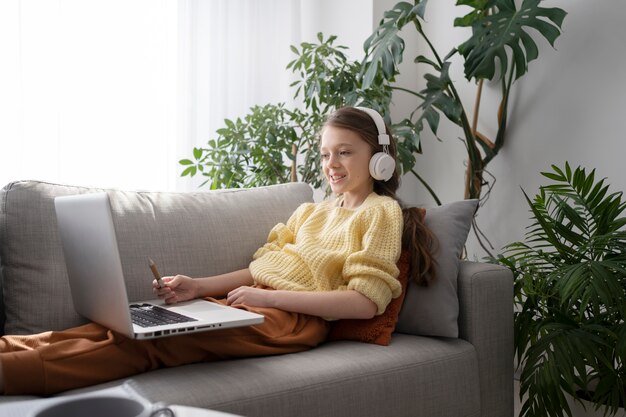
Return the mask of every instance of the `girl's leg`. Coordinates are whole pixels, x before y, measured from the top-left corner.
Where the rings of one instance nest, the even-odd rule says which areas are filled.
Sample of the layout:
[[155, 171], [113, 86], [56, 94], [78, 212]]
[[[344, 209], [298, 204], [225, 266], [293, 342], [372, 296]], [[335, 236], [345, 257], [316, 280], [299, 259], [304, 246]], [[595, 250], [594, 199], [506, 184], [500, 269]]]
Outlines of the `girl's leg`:
[[145, 350], [149, 344], [131, 340], [99, 325], [92, 323], [83, 326], [58, 332], [47, 332], [35, 335], [23, 336], [7, 336], [0, 338], [0, 360], [2, 364], [4, 388], [4, 394], [33, 394], [46, 395], [72, 388], [104, 382], [102, 378], [124, 377], [151, 369], [150, 357]]
[[0, 361], [2, 366], [5, 394], [24, 393], [46, 395], [66, 390], [126, 377], [161, 367], [176, 366], [190, 363], [230, 358], [289, 353], [310, 349], [325, 340], [329, 327], [326, 321], [317, 317], [285, 312], [274, 309], [241, 307], [265, 315], [265, 322], [260, 325], [195, 333], [145, 341], [132, 340], [96, 324], [89, 324], [61, 332], [48, 332], [31, 336], [6, 336], [0, 339]]

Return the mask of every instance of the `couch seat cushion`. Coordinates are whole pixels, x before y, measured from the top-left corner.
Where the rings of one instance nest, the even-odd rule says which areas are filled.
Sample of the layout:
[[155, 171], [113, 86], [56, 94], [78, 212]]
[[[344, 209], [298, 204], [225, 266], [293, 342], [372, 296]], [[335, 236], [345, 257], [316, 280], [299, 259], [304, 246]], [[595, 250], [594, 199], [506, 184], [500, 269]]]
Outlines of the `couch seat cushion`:
[[[310, 351], [295, 354], [190, 365], [176, 368], [163, 369], [132, 377], [134, 387], [151, 400], [219, 410], [249, 417], [368, 416], [430, 416], [477, 416], [481, 413], [476, 353], [472, 345], [462, 339], [432, 338], [394, 334], [389, 347], [346, 341], [330, 342]], [[90, 388], [102, 388], [108, 384]]]

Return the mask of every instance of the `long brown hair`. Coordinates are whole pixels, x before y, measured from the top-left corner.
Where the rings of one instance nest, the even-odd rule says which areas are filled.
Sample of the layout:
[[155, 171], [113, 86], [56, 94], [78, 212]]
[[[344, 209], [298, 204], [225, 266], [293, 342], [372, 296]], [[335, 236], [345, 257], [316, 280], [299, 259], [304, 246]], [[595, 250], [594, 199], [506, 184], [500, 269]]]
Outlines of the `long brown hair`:
[[[435, 238], [424, 222], [424, 209], [412, 207], [405, 207], [396, 194], [400, 184], [400, 176], [397, 168], [391, 178], [387, 181], [374, 180], [374, 191], [379, 195], [388, 196], [398, 201], [402, 208], [404, 224], [402, 239], [402, 249], [410, 251], [410, 276], [417, 284], [425, 286], [435, 277], [435, 262], [433, 256], [436, 244]], [[378, 141], [378, 129], [372, 118], [365, 112], [353, 107], [344, 107], [336, 110], [326, 118], [324, 126], [331, 126], [346, 129], [356, 133], [372, 147], [372, 154], [384, 151]], [[390, 136], [389, 154], [397, 161], [397, 148], [396, 143], [389, 128], [385, 123], [386, 133]]]

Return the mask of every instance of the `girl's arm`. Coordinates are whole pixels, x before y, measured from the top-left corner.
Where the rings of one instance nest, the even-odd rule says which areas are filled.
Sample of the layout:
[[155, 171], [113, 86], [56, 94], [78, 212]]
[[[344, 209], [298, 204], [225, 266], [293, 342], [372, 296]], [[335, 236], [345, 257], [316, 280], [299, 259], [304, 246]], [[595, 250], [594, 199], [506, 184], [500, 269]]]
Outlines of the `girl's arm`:
[[243, 286], [248, 286], [253, 284], [253, 278], [247, 268], [241, 270], [205, 278], [197, 278], [193, 279], [184, 275], [177, 275], [173, 277], [163, 277], [164, 287], [159, 289], [157, 281], [153, 281], [153, 286], [158, 296], [164, 299], [166, 303], [171, 304], [196, 298], [224, 296], [234, 289]]
[[377, 305], [367, 297], [358, 292], [353, 290], [320, 292], [298, 291], [266, 290], [249, 287], [241, 287], [229, 292], [227, 299], [229, 305], [236, 304], [243, 304], [252, 306], [277, 308], [286, 311], [306, 314], [335, 319], [366, 319], [374, 317], [377, 311]]
[[365, 319], [374, 317], [377, 311], [377, 307], [375, 303], [360, 293], [354, 290], [321, 292], [269, 290], [250, 287], [254, 282], [248, 268], [216, 276], [195, 279], [182, 275], [163, 278], [165, 286], [159, 289], [155, 280], [153, 284], [157, 295], [165, 300], [169, 304], [204, 297], [219, 297], [227, 294], [228, 305], [241, 304], [260, 307], [272, 307], [286, 311], [307, 314], [326, 318], [339, 319], [346, 319], [350, 318]]

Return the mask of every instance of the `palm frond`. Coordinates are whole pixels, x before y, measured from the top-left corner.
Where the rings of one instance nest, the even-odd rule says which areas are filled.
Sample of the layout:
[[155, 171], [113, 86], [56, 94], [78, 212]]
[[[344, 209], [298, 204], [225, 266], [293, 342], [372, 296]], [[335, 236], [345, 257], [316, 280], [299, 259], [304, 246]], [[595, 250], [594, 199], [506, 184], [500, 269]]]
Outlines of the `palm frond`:
[[515, 242], [506, 246], [498, 261], [512, 269], [515, 278], [514, 287], [517, 308], [514, 314], [515, 332], [515, 350], [522, 367], [520, 383], [521, 394], [528, 396], [521, 410], [522, 416], [560, 416], [571, 414], [563, 395], [568, 394], [577, 399], [580, 395], [613, 407], [624, 403], [626, 379], [626, 256], [626, 218], [621, 217], [626, 207], [621, 192], [611, 192], [605, 178], [597, 179], [595, 169], [589, 172], [580, 167], [573, 169], [566, 162], [563, 168], [553, 165], [552, 171], [541, 174], [553, 183], [541, 187], [533, 200], [524, 192], [531, 214], [530, 224], [526, 229], [525, 242]]

